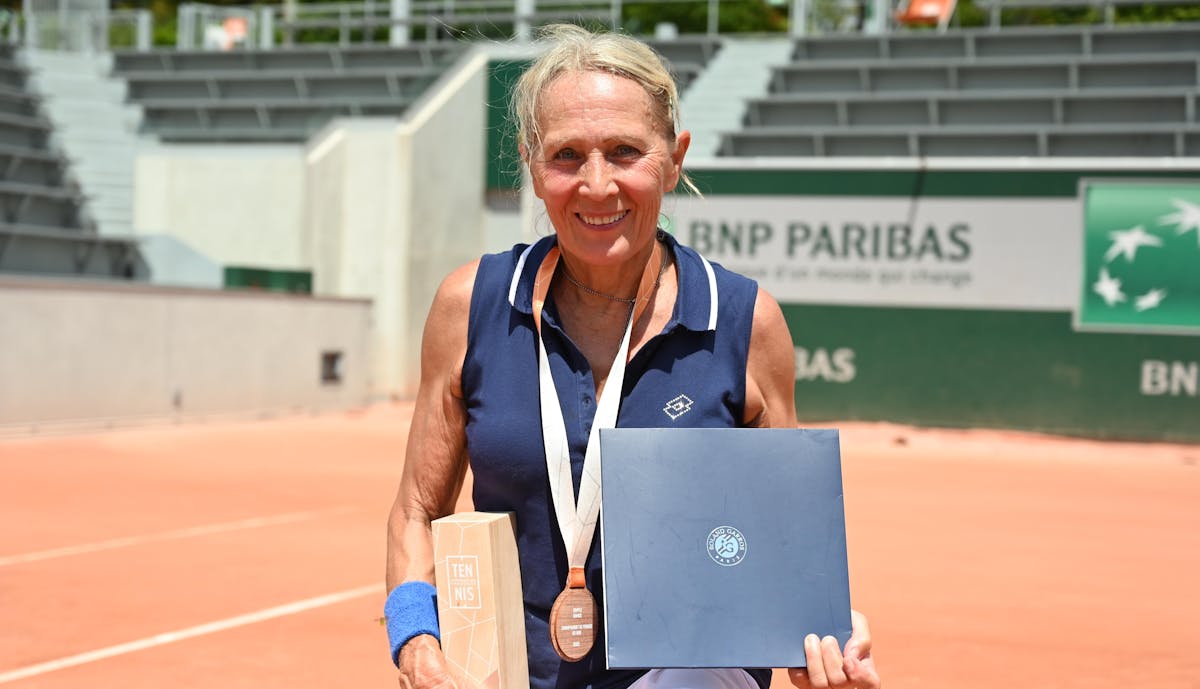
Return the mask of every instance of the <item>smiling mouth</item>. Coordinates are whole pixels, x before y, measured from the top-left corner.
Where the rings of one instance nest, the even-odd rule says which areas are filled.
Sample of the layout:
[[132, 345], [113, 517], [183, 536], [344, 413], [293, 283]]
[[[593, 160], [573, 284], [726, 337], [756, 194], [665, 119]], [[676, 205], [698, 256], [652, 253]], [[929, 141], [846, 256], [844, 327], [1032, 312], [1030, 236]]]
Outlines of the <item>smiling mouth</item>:
[[580, 213], [576, 213], [576, 216], [584, 223], [591, 226], [601, 227], [615, 223], [624, 218], [629, 213], [629, 209], [608, 215], [587, 215]]

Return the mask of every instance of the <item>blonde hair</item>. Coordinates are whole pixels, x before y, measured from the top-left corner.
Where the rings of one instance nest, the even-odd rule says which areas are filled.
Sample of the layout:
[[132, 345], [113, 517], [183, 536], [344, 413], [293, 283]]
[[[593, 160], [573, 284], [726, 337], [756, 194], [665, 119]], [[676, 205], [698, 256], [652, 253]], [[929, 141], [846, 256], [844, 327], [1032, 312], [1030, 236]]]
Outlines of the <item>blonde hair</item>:
[[[540, 28], [538, 38], [550, 45], [520, 77], [513, 91], [511, 114], [516, 123], [518, 142], [529, 155], [541, 144], [538, 120], [539, 99], [543, 91], [558, 77], [565, 73], [595, 71], [605, 72], [630, 79], [642, 87], [651, 98], [653, 115], [669, 142], [674, 144], [679, 127], [678, 94], [674, 78], [661, 57], [646, 44], [627, 35], [616, 33], [596, 33], [579, 26], [568, 24], [554, 24]], [[700, 194], [691, 179], [681, 171], [680, 181], [687, 189]]]

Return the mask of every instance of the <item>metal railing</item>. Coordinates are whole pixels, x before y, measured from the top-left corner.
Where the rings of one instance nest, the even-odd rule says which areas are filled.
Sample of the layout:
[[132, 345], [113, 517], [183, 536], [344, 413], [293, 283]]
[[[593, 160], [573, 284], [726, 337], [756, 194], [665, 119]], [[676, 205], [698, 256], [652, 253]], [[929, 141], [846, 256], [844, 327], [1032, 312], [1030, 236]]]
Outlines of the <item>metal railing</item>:
[[149, 50], [152, 46], [153, 19], [150, 10], [112, 10], [100, 13], [81, 11], [66, 13], [51, 13], [33, 12], [17, 13], [0, 11], [0, 36], [7, 42], [38, 50], [68, 52], [99, 52], [115, 49]]
[[[176, 47], [185, 50], [212, 50], [265, 49], [313, 42], [342, 44], [383, 42], [392, 45], [460, 39], [481, 39], [530, 41], [537, 26], [558, 22], [582, 23], [611, 28], [621, 27], [624, 9], [645, 4], [648, 0], [359, 0], [352, 2], [304, 2], [283, 0], [282, 4], [228, 6], [189, 2], [178, 5]], [[149, 10], [72, 11], [68, 12], [35, 12], [0, 14], [0, 31], [6, 31], [10, 40], [38, 49], [79, 51], [118, 48], [150, 49], [153, 41], [153, 24]], [[815, 32], [863, 31], [871, 34], [886, 31], [891, 0], [773, 0], [789, 18], [789, 33], [795, 37]], [[654, 0], [658, 3], [704, 7], [705, 34], [718, 35], [722, 10], [750, 0]], [[867, 3], [873, 20], [861, 28], [836, 20], [852, 13], [859, 3]], [[662, 35], [672, 36], [670, 24], [662, 27]]]
[[1115, 25], [1117, 16], [1117, 8], [1123, 6], [1164, 5], [1195, 6], [1194, 0], [976, 0], [976, 6], [988, 12], [989, 26], [997, 30], [1002, 26], [1003, 10], [1060, 9], [1092, 9], [1107, 27]]
[[[289, 46], [307, 42], [335, 42], [342, 45], [377, 42], [403, 46], [420, 39], [427, 42], [463, 38], [530, 41], [537, 26], [558, 22], [588, 23], [613, 29], [621, 26], [624, 7], [643, 3], [624, 0], [362, 0], [358, 2], [301, 3], [289, 0], [280, 5], [252, 6], [221, 6], [192, 3], [180, 4], [178, 47], [186, 49], [237, 49], [243, 47], [269, 49], [278, 44]], [[819, 10], [853, 5], [857, 0], [779, 0], [779, 6], [786, 9], [789, 16], [802, 18], [790, 23], [793, 36], [808, 33]], [[660, 3], [697, 5], [705, 8], [706, 34], [719, 34], [721, 7], [744, 3], [748, 0], [656, 0]], [[886, 8], [890, 0], [866, 0]]]

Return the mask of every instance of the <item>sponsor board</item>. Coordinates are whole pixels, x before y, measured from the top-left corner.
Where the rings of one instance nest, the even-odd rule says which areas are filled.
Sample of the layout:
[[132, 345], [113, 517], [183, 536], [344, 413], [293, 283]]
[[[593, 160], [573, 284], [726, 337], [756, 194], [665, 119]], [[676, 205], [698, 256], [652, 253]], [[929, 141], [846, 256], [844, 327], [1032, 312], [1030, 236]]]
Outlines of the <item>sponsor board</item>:
[[718, 196], [704, 199], [679, 198], [669, 210], [672, 232], [686, 244], [725, 267], [753, 278], [781, 302], [897, 306], [1041, 310], [1071, 310], [1079, 281], [1080, 234], [1078, 204], [1075, 200], [1010, 198], [948, 199]]
[[1083, 213], [1083, 274], [1079, 284], [1075, 324], [1077, 329], [1156, 333], [1181, 333], [1200, 334], [1200, 183], [1143, 181], [1119, 182], [1081, 181]]

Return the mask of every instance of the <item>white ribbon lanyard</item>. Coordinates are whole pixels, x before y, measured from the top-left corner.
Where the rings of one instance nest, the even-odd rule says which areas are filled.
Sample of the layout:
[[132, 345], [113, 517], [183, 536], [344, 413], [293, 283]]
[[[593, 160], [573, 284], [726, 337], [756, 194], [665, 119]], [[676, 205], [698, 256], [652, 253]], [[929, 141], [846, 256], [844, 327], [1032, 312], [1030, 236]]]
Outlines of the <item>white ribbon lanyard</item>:
[[599, 399], [587, 442], [578, 501], [574, 500], [574, 489], [569, 444], [559, 401], [540, 327], [542, 307], [559, 255], [556, 247], [547, 256], [539, 270], [535, 288], [534, 311], [539, 347], [539, 378], [542, 430], [553, 504], [568, 556], [570, 569], [583, 569], [593, 540], [600, 507], [600, 472], [599, 431], [603, 428], [614, 428], [616, 423], [635, 313], [633, 308], [620, 345]]

